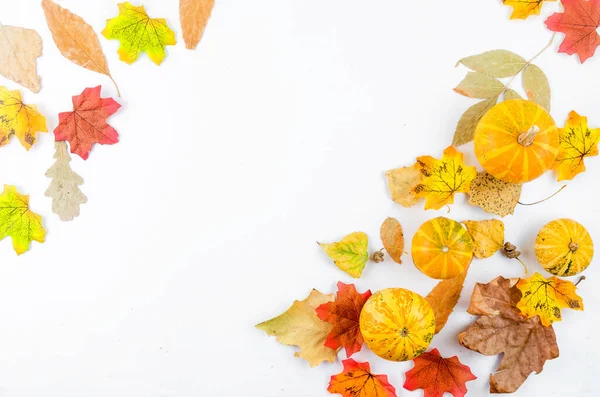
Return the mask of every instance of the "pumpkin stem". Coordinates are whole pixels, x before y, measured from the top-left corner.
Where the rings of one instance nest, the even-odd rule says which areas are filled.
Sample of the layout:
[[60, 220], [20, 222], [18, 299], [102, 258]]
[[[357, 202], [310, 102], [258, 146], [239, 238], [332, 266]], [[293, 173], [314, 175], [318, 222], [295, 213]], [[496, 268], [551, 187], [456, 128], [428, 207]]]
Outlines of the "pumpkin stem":
[[383, 248], [373, 253], [373, 254], [371, 258], [374, 262], [379, 263], [384, 261], [384, 254], [383, 252], [384, 248]]
[[578, 244], [574, 242], [571, 241], [568, 246], [571, 252], [576, 252], [578, 248]]
[[567, 185], [563, 185], [561, 188], [551, 195], [541, 200], [531, 203], [523, 203], [519, 201], [518, 200], [518, 204], [525, 206], [530, 206], [535, 205], [541, 203], [550, 199], [559, 193], [565, 188], [567, 187]]
[[536, 125], [534, 125], [526, 132], [521, 133], [518, 137], [518, 143], [524, 146], [530, 146], [534, 142], [536, 135], [540, 132], [540, 128]]
[[582, 281], [586, 279], [586, 278], [585, 276], [581, 276], [579, 280], [578, 280], [576, 284], [575, 282], [575, 286], [579, 286], [577, 285]]

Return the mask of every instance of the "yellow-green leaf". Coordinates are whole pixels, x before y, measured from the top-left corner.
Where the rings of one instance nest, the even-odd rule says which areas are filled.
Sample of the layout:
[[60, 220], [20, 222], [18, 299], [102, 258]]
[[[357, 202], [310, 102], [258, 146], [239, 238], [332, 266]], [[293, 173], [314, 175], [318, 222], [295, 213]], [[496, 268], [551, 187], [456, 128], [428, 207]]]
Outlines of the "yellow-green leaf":
[[490, 257], [496, 252], [504, 246], [504, 224], [502, 221], [495, 219], [490, 220], [476, 221], [464, 221], [462, 222], [466, 227], [473, 240], [473, 252], [476, 257], [481, 259]]
[[31, 211], [29, 207], [29, 196], [21, 195], [14, 186], [5, 185], [3, 193], [0, 196], [0, 241], [6, 237], [11, 237], [14, 249], [18, 255], [22, 254], [28, 250], [32, 240], [42, 243], [45, 241], [45, 231], [42, 224], [42, 220], [41, 216]]
[[495, 78], [480, 72], [469, 72], [464, 79], [460, 82], [458, 86], [454, 88], [454, 91], [462, 95], [473, 98], [481, 98], [483, 99], [496, 98], [501, 94], [504, 89], [504, 84]]
[[521, 95], [519, 93], [512, 89], [507, 89], [504, 94], [504, 100], [522, 99]]
[[496, 104], [498, 98], [493, 98], [484, 100], [468, 108], [458, 121], [453, 140], [453, 146], [459, 146], [465, 144], [473, 140], [476, 127], [483, 115]]
[[538, 104], [543, 107], [550, 113], [551, 92], [548, 79], [542, 70], [537, 66], [532, 64], [525, 69], [522, 75], [522, 82], [528, 99]]
[[487, 74], [493, 77], [500, 78], [504, 78], [513, 76], [519, 73], [526, 64], [526, 60], [520, 56], [512, 52], [505, 50], [492, 50], [480, 54], [464, 58], [458, 61], [457, 65], [462, 64], [468, 68], [475, 71]]
[[368, 260], [368, 236], [362, 232], [355, 232], [346, 236], [339, 242], [328, 244], [318, 243], [324, 251], [334, 262], [339, 268], [355, 278], [359, 278]]

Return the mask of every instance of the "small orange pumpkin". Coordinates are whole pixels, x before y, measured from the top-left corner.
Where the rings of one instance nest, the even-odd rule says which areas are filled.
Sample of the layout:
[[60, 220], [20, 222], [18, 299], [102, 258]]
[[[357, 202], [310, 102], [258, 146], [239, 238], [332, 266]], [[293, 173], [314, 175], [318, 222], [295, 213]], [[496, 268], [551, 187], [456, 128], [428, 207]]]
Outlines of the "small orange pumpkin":
[[431, 342], [435, 332], [435, 321], [433, 309], [423, 297], [411, 291], [400, 288], [389, 288], [378, 291], [369, 298], [362, 309], [359, 322], [361, 333], [366, 344], [377, 355], [385, 359], [395, 361], [404, 361], [413, 359], [425, 351]]
[[535, 254], [540, 264], [549, 272], [558, 276], [573, 276], [585, 270], [591, 263], [594, 251], [593, 242], [589, 233], [580, 223], [570, 219], [557, 219], [550, 222], [543, 227], [538, 234], [535, 243]]
[[446, 279], [453, 278], [463, 273], [471, 263], [473, 255], [473, 240], [464, 225], [451, 219], [443, 217], [437, 217], [426, 222], [419, 227], [412, 240], [412, 256], [415, 266], [427, 276], [437, 279]]
[[536, 103], [527, 100], [517, 99], [502, 102], [494, 106], [485, 114], [477, 125], [474, 137], [475, 154], [484, 169], [490, 174], [496, 178], [507, 182], [519, 184], [533, 180], [552, 168], [559, 150], [559, 133], [554, 121], [545, 109]]

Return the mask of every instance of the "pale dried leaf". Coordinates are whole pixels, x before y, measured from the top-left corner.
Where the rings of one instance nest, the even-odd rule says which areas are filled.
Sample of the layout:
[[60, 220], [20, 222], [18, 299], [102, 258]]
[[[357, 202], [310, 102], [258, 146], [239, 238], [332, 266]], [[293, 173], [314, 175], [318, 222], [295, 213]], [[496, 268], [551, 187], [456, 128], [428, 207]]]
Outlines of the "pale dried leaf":
[[453, 140], [453, 146], [459, 146], [465, 144], [473, 140], [476, 127], [480, 120], [487, 111], [495, 105], [497, 101], [497, 96], [496, 98], [488, 99], [480, 102], [468, 108], [458, 121]]
[[518, 203], [522, 189], [522, 185], [515, 184], [502, 181], [485, 172], [480, 172], [471, 184], [469, 204], [475, 206], [481, 207], [484, 211], [504, 217], [509, 214], [513, 214], [515, 208]]
[[183, 36], [187, 49], [195, 49], [201, 39], [214, 5], [214, 0], [180, 0], [180, 21], [181, 23]]
[[459, 299], [468, 270], [467, 268], [463, 273], [456, 277], [439, 282], [425, 298], [430, 304], [433, 309], [435, 316], [436, 327], [435, 328], [435, 334], [439, 333], [442, 330]]
[[462, 222], [467, 228], [473, 240], [473, 252], [476, 257], [481, 259], [490, 257], [496, 252], [504, 246], [504, 224], [502, 221], [495, 219], [490, 220], [476, 221], [464, 221]]
[[522, 75], [522, 83], [527, 95], [528, 99], [538, 104], [543, 107], [550, 113], [551, 92], [548, 79], [542, 70], [537, 66], [532, 64], [525, 69]]
[[492, 50], [476, 55], [464, 58], [458, 61], [457, 65], [461, 63], [471, 70], [487, 74], [493, 77], [502, 78], [513, 76], [519, 73], [526, 64], [526, 60], [515, 53], [505, 50]]
[[42, 41], [40, 36], [35, 30], [18, 27], [0, 25], [0, 75], [1, 75], [29, 89], [35, 93], [40, 92], [40, 79], [37, 73], [37, 58], [42, 55]]
[[481, 99], [497, 98], [505, 88], [502, 82], [497, 79], [483, 73], [477, 72], [469, 72], [461, 82], [454, 89], [454, 91], [462, 95], [473, 98], [483, 98]]
[[402, 263], [401, 257], [404, 249], [404, 238], [401, 224], [394, 218], [388, 217], [381, 226], [380, 231], [380, 236], [385, 249], [393, 260], [398, 263]]
[[405, 207], [409, 207], [415, 204], [419, 199], [412, 191], [413, 188], [420, 183], [422, 179], [422, 175], [415, 163], [415, 166], [396, 168], [385, 173], [388, 180], [388, 187], [392, 197], [393, 201]]
[[512, 89], [507, 89], [504, 94], [504, 100], [522, 99], [521, 95], [519, 93]]

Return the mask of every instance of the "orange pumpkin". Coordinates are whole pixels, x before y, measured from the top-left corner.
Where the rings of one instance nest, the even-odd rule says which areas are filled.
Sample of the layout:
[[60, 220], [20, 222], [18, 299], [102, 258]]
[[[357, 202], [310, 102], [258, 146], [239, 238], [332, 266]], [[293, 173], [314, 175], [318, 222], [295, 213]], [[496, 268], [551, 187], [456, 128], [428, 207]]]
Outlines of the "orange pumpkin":
[[412, 256], [415, 266], [422, 272], [428, 276], [437, 279], [447, 279], [456, 277], [465, 271], [471, 263], [473, 255], [473, 240], [464, 225], [451, 219], [443, 217], [439, 217], [430, 220], [421, 225], [414, 236], [412, 242]]
[[502, 102], [494, 106], [485, 114], [477, 125], [474, 137], [475, 153], [483, 168], [490, 174], [496, 178], [507, 182], [519, 184], [533, 180], [552, 168], [559, 150], [559, 133], [554, 121], [545, 109], [533, 102], [525, 100], [517, 99]]
[[535, 250], [536, 256], [541, 265], [549, 272], [558, 276], [573, 276], [585, 270], [591, 263], [594, 251], [593, 243], [591, 237], [586, 229], [582, 225], [575, 221], [570, 219], [557, 219], [545, 225], [538, 234], [535, 243]]
[[425, 351], [431, 342], [435, 329], [435, 321], [433, 309], [423, 297], [411, 291], [400, 288], [388, 288], [377, 292], [368, 299], [361, 312], [359, 324], [361, 333], [366, 344], [377, 355], [385, 359], [395, 361], [404, 361], [413, 359]]

